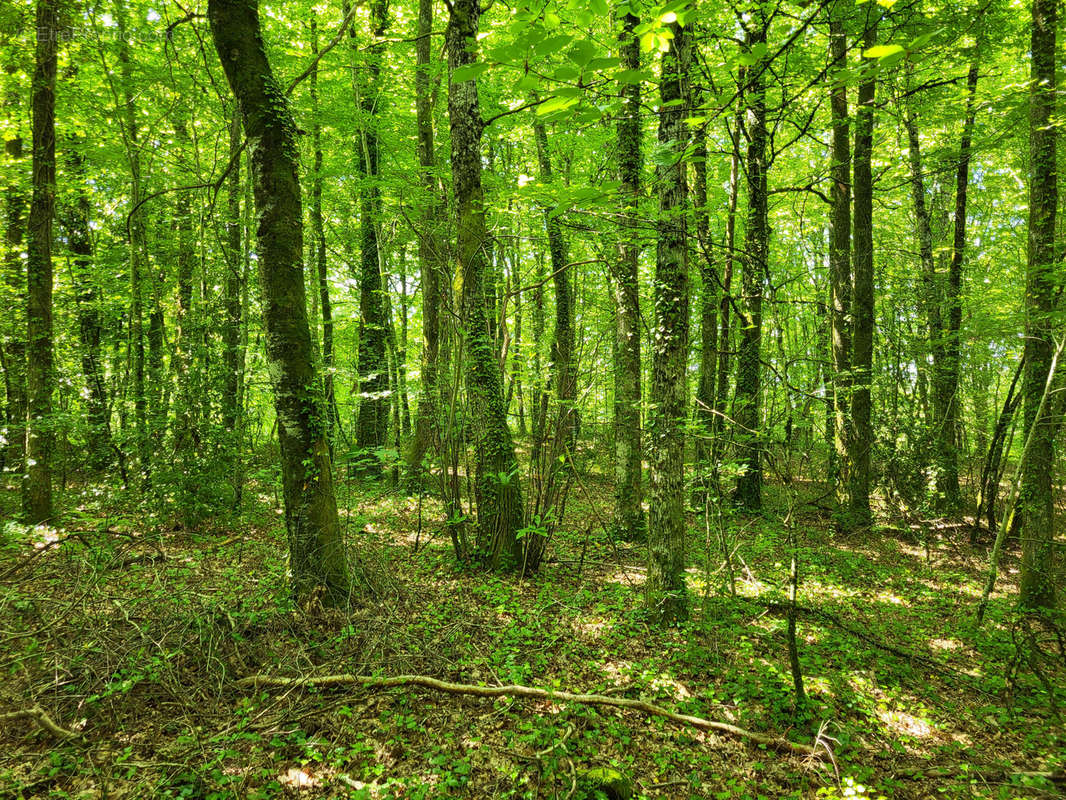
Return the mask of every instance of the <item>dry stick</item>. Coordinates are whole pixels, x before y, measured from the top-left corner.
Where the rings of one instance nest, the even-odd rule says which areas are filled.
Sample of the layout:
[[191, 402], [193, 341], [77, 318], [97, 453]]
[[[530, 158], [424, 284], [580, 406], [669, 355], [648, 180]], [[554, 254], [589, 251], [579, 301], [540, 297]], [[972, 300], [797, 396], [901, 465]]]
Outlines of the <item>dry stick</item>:
[[318, 687], [355, 685], [371, 690], [410, 686], [418, 686], [446, 693], [491, 698], [506, 696], [597, 706], [607, 706], [641, 712], [647, 715], [661, 717], [677, 724], [745, 739], [778, 751], [811, 757], [819, 752], [815, 747], [791, 741], [782, 737], [757, 733], [726, 723], [674, 712], [666, 708], [642, 701], [594, 694], [582, 694], [563, 691], [553, 691], [520, 685], [480, 686], [448, 682], [421, 675], [402, 675], [391, 677], [377, 677], [346, 674], [292, 678], [261, 675], [248, 676], [236, 682], [240, 687], [294, 687], [311, 686]]
[[1013, 525], [1021, 489], [1022, 477], [1035, 436], [1035, 432], [1042, 420], [1057, 368], [1059, 359], [1066, 342], [1065, 337], [1058, 345], [1051, 363], [1043, 392], [1027, 436], [1012, 482], [1010, 498], [1004, 509], [1005, 519], [998, 529], [990, 557], [988, 577], [976, 615], [977, 624], [982, 623], [989, 599], [997, 579], [999, 562], [1007, 535]]
[[32, 719], [41, 727], [60, 739], [81, 738], [82, 734], [76, 731], [66, 729], [58, 724], [39, 706], [35, 705], [33, 708], [0, 714], [0, 722], [9, 720]]

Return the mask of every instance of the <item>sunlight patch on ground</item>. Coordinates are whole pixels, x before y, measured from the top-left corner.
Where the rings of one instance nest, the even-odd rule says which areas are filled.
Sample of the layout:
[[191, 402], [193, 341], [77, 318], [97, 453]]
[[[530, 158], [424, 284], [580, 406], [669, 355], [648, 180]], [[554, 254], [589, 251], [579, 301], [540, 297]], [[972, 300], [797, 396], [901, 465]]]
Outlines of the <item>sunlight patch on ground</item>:
[[282, 785], [297, 789], [313, 788], [321, 783], [320, 779], [299, 768], [290, 768], [284, 773], [279, 775], [277, 779]]
[[646, 579], [646, 572], [641, 568], [631, 567], [617, 570], [606, 578], [608, 582], [631, 586], [636, 585], [643, 584]]
[[877, 716], [888, 729], [895, 733], [914, 738], [927, 738], [933, 733], [933, 729], [928, 720], [897, 710], [878, 709]]
[[930, 645], [933, 649], [943, 651], [951, 651], [959, 649], [962, 647], [962, 643], [956, 639], [951, 639], [935, 638], [930, 641]]

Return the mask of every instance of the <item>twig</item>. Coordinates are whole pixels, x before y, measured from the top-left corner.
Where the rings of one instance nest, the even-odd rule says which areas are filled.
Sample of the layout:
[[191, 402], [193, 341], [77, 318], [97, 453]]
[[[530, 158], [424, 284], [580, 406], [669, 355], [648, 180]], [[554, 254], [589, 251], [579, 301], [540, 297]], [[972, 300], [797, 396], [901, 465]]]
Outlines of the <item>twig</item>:
[[677, 724], [741, 738], [781, 752], [812, 756], [817, 752], [814, 747], [791, 741], [783, 737], [758, 733], [727, 723], [674, 712], [666, 708], [642, 701], [601, 695], [554, 691], [520, 685], [480, 686], [447, 682], [423, 675], [402, 675], [391, 677], [377, 677], [346, 674], [290, 678], [261, 675], [248, 676], [236, 682], [240, 687], [279, 687], [283, 688], [345, 686], [355, 685], [370, 690], [384, 689], [408, 686], [418, 686], [446, 693], [490, 698], [511, 696], [548, 701], [620, 708], [666, 719]]

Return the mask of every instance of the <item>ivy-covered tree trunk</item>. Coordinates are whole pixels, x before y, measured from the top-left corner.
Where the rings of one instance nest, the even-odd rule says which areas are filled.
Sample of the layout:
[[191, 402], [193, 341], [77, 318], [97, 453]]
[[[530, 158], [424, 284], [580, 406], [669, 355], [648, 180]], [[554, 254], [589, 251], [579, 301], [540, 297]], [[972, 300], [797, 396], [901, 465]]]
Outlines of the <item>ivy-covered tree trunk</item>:
[[[748, 192], [748, 209], [745, 233], [745, 253], [741, 259], [742, 282], [740, 343], [738, 349], [734, 417], [737, 427], [736, 439], [740, 449], [739, 456], [744, 469], [737, 481], [735, 499], [738, 505], [750, 509], [760, 509], [762, 496], [761, 364], [763, 283], [768, 271], [767, 167], [766, 158], [767, 138], [765, 92], [762, 72], [756, 67], [750, 71], [745, 91], [745, 130], [747, 138], [746, 169]], [[745, 44], [748, 51], [767, 42], [765, 22], [753, 23], [756, 27], [746, 33]]]
[[364, 58], [363, 70], [353, 67], [354, 90], [360, 110], [360, 125], [356, 161], [363, 182], [359, 192], [360, 236], [359, 308], [360, 312], [358, 359], [360, 395], [356, 428], [356, 443], [363, 453], [359, 464], [371, 474], [378, 474], [381, 464], [378, 450], [386, 445], [389, 408], [389, 371], [386, 352], [388, 333], [378, 226], [381, 210], [379, 179], [379, 142], [376, 122], [382, 97], [380, 82], [383, 46], [381, 39], [388, 25], [388, 3], [384, 0], [375, 0], [371, 4], [372, 32], [373, 40], [363, 56], [355, 47], [352, 54]]
[[[850, 473], [849, 478], [849, 527], [858, 528], [870, 524], [871, 453], [873, 444], [871, 385], [874, 330], [873, 199], [872, 156], [876, 73], [871, 70], [859, 86], [853, 158], [853, 327], [851, 425], [848, 441]], [[877, 40], [877, 17], [881, 9], [877, 7], [867, 11], [864, 48], [874, 47]]]
[[1029, 228], [1026, 281], [1026, 327], [1023, 388], [1025, 427], [1032, 432], [1031, 448], [1023, 467], [1017, 512], [1020, 516], [1019, 533], [1022, 549], [1020, 604], [1026, 608], [1053, 608], [1055, 601], [1054, 443], [1061, 423], [1057, 416], [1037, 414], [1053, 359], [1055, 335], [1064, 335], [1053, 318], [1061, 288], [1055, 235], [1058, 198], [1057, 171], [1057, 132], [1054, 122], [1056, 107], [1056, 30], [1058, 19], [1058, 0], [1033, 0], [1031, 46]]
[[32, 197], [27, 226], [27, 420], [26, 426], [24, 504], [28, 521], [34, 524], [49, 521], [53, 516], [52, 477], [51, 461], [53, 446], [52, 394], [54, 389], [52, 296], [53, 290], [52, 241], [56, 182], [55, 145], [55, 97], [58, 45], [57, 7], [55, 0], [38, 0], [36, 10], [36, 34], [35, 70], [32, 87]]
[[3, 377], [6, 401], [2, 448], [0, 463], [20, 476], [24, 474], [26, 406], [26, 283], [25, 268], [20, 255], [25, 231], [25, 208], [27, 199], [23, 183], [24, 144], [20, 134], [20, 92], [17, 86], [9, 89], [4, 100], [4, 113], [10, 132], [5, 136], [4, 155], [11, 177], [3, 196], [5, 253], [3, 262], [4, 280], [12, 308], [3, 323]]
[[[617, 125], [618, 169], [622, 223], [612, 285], [615, 317], [614, 362], [615, 521], [616, 533], [624, 538], [641, 538], [645, 532], [642, 480], [641, 379], [641, 326], [638, 271], [641, 248], [639, 240], [639, 212], [642, 132], [640, 118], [641, 92], [639, 82], [629, 81], [618, 84], [623, 104]], [[640, 21], [634, 14], [623, 15], [619, 46], [620, 65], [627, 70], [640, 70], [640, 39], [633, 33]]]
[[[196, 260], [195, 243], [193, 239], [192, 208], [193, 199], [189, 191], [179, 191], [175, 199], [176, 265], [177, 295], [176, 338], [172, 358], [172, 366], [176, 384], [176, 394], [174, 407], [173, 437], [175, 453], [184, 462], [184, 469], [189, 481], [188, 488], [194, 491], [195, 471], [193, 458], [200, 444], [199, 419], [199, 373], [194, 368], [197, 320], [193, 310], [194, 274]], [[185, 145], [189, 144], [187, 123], [184, 118], [178, 118], [174, 125], [175, 140]], [[222, 397], [224, 410], [236, 399], [229, 392], [227, 373], [227, 385]], [[233, 255], [227, 248], [225, 252], [227, 278], [232, 265]], [[223, 421], [229, 431], [233, 422], [227, 418]], [[228, 319], [223, 335], [229, 337]]]
[[666, 625], [686, 618], [689, 609], [685, 581], [685, 518], [684, 465], [689, 319], [686, 163], [684, 157], [689, 138], [685, 120], [689, 113], [689, 32], [675, 21], [670, 27], [673, 38], [661, 61], [659, 126], [658, 139], [664, 155], [655, 173], [659, 200], [654, 296], [655, 322], [653, 337], [652, 395], [654, 402], [649, 417], [650, 508], [649, 519], [649, 564], [645, 599], [651, 616]]
[[[480, 112], [476, 79], [465, 77], [449, 82], [449, 114], [451, 138], [451, 165], [457, 217], [457, 253], [462, 283], [462, 318], [465, 337], [467, 404], [466, 412], [471, 425], [476, 461], [476, 497], [479, 533], [478, 548], [490, 566], [523, 567], [523, 548], [517, 532], [523, 527], [523, 509], [518, 466], [504, 406], [502, 373], [489, 326], [484, 284], [487, 269], [485, 248], [489, 235], [486, 227], [481, 171], [481, 136], [484, 124]], [[478, 0], [453, 0], [446, 35], [449, 66], [452, 73], [476, 62], [476, 40], [481, 10]]]
[[302, 215], [295, 125], [285, 97], [274, 76], [261, 37], [257, 0], [209, 0], [208, 13], [214, 43], [230, 86], [238, 102], [250, 157], [251, 178], [257, 214], [258, 263], [267, 361], [273, 387], [281, 456], [281, 468], [293, 590], [298, 598], [322, 591], [325, 601], [339, 605], [348, 601], [349, 579], [347, 559], [334, 497], [329, 450], [322, 428], [319, 395], [307, 315], [302, 262]]
[[71, 137], [69, 161], [72, 177], [77, 183], [77, 194], [66, 214], [66, 232], [71, 258], [70, 264], [75, 296], [75, 305], [78, 322], [81, 367], [86, 389], [84, 397], [86, 405], [88, 428], [88, 463], [93, 470], [105, 470], [110, 462], [111, 447], [108, 400], [101, 351], [102, 329], [100, 318], [101, 291], [94, 270], [93, 247], [90, 230], [91, 204], [85, 183], [83, 144], [77, 137]]
[[413, 435], [407, 457], [407, 467], [412, 476], [419, 476], [424, 467], [424, 460], [433, 440], [439, 436], [440, 394], [439, 384], [440, 314], [444, 304], [443, 287], [446, 283], [446, 264], [444, 246], [439, 233], [443, 211], [441, 199], [443, 193], [436, 171], [431, 80], [431, 41], [433, 18], [433, 0], [419, 0], [418, 35], [416, 47], [415, 89], [416, 99], [417, 153], [424, 208], [418, 239], [418, 251], [422, 288], [422, 322], [423, 340], [419, 396]]
[[[830, 74], [834, 76], [830, 96], [832, 120], [832, 144], [830, 170], [831, 184], [831, 222], [829, 252], [830, 284], [830, 342], [832, 365], [831, 419], [833, 435], [830, 479], [837, 489], [837, 506], [846, 512], [849, 471], [848, 453], [851, 353], [851, 311], [852, 289], [851, 254], [851, 149], [848, 111], [847, 86], [842, 76], [847, 67], [846, 12], [843, 0], [836, 0], [830, 10]], [[840, 519], [838, 511], [837, 526], [847, 528]]]
[[[223, 409], [224, 426], [229, 433], [228, 442], [229, 458], [233, 466], [233, 496], [234, 508], [239, 508], [243, 498], [243, 459], [244, 379], [247, 344], [247, 323], [246, 319], [248, 272], [247, 248], [242, 246], [241, 196], [248, 193], [240, 170], [241, 116], [238, 105], [235, 100], [230, 121], [229, 158], [234, 162], [227, 183], [226, 258], [226, 273], [224, 302], [225, 324], [223, 339], [225, 371]], [[250, 198], [245, 197], [245, 205], [251, 206]], [[250, 231], [242, 238], [250, 239]]]

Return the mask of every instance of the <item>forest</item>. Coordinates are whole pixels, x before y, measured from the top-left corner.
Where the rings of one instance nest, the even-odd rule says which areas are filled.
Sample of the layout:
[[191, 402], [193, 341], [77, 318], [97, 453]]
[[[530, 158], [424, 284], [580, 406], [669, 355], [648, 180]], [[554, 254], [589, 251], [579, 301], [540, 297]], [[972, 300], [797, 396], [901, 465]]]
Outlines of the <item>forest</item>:
[[1066, 791], [1065, 460], [1056, 458], [1066, 411], [1066, 216], [1058, 184], [1066, 78], [1057, 0], [110, 0], [0, 0], [0, 798], [860, 798], [1047, 798]]

